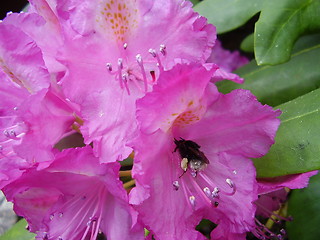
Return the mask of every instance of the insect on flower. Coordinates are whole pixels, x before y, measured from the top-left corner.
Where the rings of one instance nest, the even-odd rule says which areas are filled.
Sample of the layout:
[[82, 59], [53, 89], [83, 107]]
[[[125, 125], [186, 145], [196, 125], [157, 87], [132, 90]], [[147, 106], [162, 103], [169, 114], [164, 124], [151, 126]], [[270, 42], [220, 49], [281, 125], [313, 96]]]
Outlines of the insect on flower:
[[178, 150], [181, 157], [182, 158], [181, 163], [181, 167], [184, 171], [182, 175], [180, 177], [186, 172], [188, 167], [192, 170], [192, 175], [195, 177], [198, 171], [203, 170], [209, 163], [209, 161], [203, 152], [199, 150], [200, 146], [196, 143], [190, 140], [186, 140], [180, 137], [181, 140], [174, 139], [174, 143], [176, 144], [176, 148], [174, 150], [175, 153]]

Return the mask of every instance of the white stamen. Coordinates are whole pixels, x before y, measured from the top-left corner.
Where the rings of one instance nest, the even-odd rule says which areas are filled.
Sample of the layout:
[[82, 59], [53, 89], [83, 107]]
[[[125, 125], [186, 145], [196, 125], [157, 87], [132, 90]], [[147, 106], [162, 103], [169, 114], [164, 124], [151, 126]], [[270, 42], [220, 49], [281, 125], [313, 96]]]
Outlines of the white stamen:
[[218, 187], [215, 187], [212, 193], [212, 197], [214, 198], [218, 198], [219, 197], [219, 193], [220, 191]]
[[9, 131], [8, 130], [4, 130], [3, 133], [6, 137], [10, 137]]
[[125, 87], [127, 91], [128, 95], [130, 95], [130, 92], [128, 84], [129, 76], [127, 73], [123, 73], [125, 74], [122, 74], [122, 79], [124, 83]]
[[210, 198], [211, 196], [211, 192], [209, 188], [207, 187], [206, 186], [203, 190], [207, 197]]
[[109, 72], [110, 71], [111, 73], [112, 69], [112, 64], [110, 63], [106, 63], [106, 66]]
[[123, 69], [123, 60], [124, 59], [120, 58], [118, 60], [118, 65], [119, 69]]
[[166, 46], [163, 44], [161, 44], [160, 47], [159, 51], [160, 49], [160, 51], [163, 55], [164, 57], [166, 54]]
[[228, 178], [227, 177], [226, 182], [230, 187], [230, 188], [234, 188], [234, 184], [232, 180]]
[[10, 136], [12, 137], [16, 137], [16, 132], [13, 130], [10, 131]]
[[148, 89], [148, 84], [146, 74], [144, 67], [142, 58], [141, 54], [137, 54], [136, 57], [136, 59], [141, 69], [142, 77], [143, 75], [144, 85], [144, 89], [146, 93]]
[[127, 43], [124, 43], [123, 46], [124, 49], [127, 49], [128, 45]]
[[155, 59], [157, 55], [155, 50], [153, 49], [149, 49], [148, 53], [149, 52]]
[[190, 195], [189, 200], [193, 208], [195, 205], [195, 196], [191, 196]]
[[180, 186], [178, 181], [174, 181], [173, 184], [174, 189], [177, 191], [178, 190]]
[[140, 64], [142, 64], [142, 58], [141, 54], [137, 54], [136, 57], [137, 62]]

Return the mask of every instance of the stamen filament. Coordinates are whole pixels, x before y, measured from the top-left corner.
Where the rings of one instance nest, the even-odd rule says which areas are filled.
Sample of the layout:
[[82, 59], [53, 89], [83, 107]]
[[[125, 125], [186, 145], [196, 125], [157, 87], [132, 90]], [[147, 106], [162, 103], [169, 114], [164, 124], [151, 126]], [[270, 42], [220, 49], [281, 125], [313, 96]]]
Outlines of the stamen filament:
[[135, 180], [133, 179], [123, 184], [123, 187], [126, 189], [130, 188], [131, 186], [135, 185]]
[[120, 171], [119, 174], [120, 177], [131, 177], [132, 173], [132, 171], [130, 170], [126, 170], [124, 171]]

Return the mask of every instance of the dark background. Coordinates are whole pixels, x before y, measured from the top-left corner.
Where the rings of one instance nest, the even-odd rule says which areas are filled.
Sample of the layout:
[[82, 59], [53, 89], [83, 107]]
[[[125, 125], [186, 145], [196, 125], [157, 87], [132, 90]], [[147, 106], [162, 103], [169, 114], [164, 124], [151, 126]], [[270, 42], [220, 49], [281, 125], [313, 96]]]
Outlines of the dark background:
[[6, 15], [6, 13], [10, 11], [15, 12], [20, 12], [28, 2], [27, 0], [1, 0], [0, 7], [0, 19], [3, 19]]

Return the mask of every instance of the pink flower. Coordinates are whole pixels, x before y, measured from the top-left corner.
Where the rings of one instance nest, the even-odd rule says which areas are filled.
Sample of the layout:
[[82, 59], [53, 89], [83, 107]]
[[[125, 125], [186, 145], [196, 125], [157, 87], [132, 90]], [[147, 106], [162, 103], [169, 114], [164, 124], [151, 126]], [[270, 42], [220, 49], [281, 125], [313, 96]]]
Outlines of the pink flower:
[[[318, 173], [318, 171], [305, 172], [307, 173], [289, 175], [273, 178], [266, 178], [258, 179], [258, 186], [259, 199], [255, 203], [257, 207], [256, 215], [262, 217], [268, 218], [272, 220], [276, 223], [278, 223], [281, 221], [292, 221], [291, 217], [286, 217], [276, 213], [275, 211], [279, 210], [283, 205], [286, 202], [289, 189], [295, 189], [307, 187], [308, 183], [310, 177]], [[283, 239], [286, 233], [284, 229], [281, 229], [280, 232], [276, 233], [273, 232], [265, 226], [256, 218], [257, 227], [251, 231], [254, 235], [260, 239]]]
[[237, 83], [243, 83], [244, 79], [240, 78], [237, 74], [231, 73], [240, 67], [248, 63], [250, 61], [245, 57], [240, 55], [239, 51], [231, 52], [225, 49], [221, 46], [221, 42], [217, 39], [211, 53], [211, 54], [207, 61], [209, 63], [213, 63], [218, 64], [219, 68], [215, 73], [213, 80], [214, 82], [219, 81], [226, 79], [231, 80]]
[[220, 41], [217, 39], [213, 48], [210, 56], [207, 61], [208, 62], [214, 63], [216, 64], [225, 71], [228, 72], [232, 72], [241, 67], [249, 62], [247, 58], [243, 56], [237, 51], [232, 52], [223, 48]]
[[[8, 14], [6, 18], [4, 18], [3, 23], [21, 31], [23, 35], [28, 35], [37, 46], [37, 47], [41, 49], [43, 60], [50, 73], [54, 73], [62, 76], [65, 70], [65, 66], [60, 63], [57, 59], [57, 54], [63, 43], [63, 39], [60, 24], [57, 18], [52, 10], [46, 1], [40, 0], [31, 0], [29, 6], [28, 13], [23, 12], [19, 13], [12, 13]], [[34, 10], [37, 9], [38, 11]]]
[[0, 183], [1, 187], [18, 177], [25, 169], [38, 163], [48, 161], [52, 159], [51, 149], [60, 139], [63, 135], [71, 131], [71, 126], [74, 121], [73, 113], [77, 107], [66, 101], [56, 85], [54, 84], [55, 76], [49, 72], [43, 59], [43, 55], [41, 50], [32, 38], [13, 25], [5, 21], [0, 24], [0, 81], [1, 79], [0, 94], [1, 99], [0, 108], [0, 115], [1, 119], [0, 126], [1, 131], [0, 140], [1, 166]]
[[31, 169], [26, 172], [16, 181], [5, 187], [4, 192], [9, 200], [14, 202], [14, 208], [17, 214], [26, 218], [29, 224], [29, 230], [37, 234], [38, 239], [58, 240], [68, 239], [69, 240], [96, 239], [97, 235], [100, 230], [105, 234], [108, 239], [143, 239], [143, 229], [136, 224], [136, 217], [133, 211], [127, 203], [127, 195], [118, 177], [119, 163], [113, 163], [106, 165], [100, 165], [98, 158], [93, 156], [91, 147], [86, 147], [81, 149], [69, 149], [55, 155], [55, 159], [50, 166], [39, 171]]
[[133, 150], [127, 146], [127, 140], [136, 135], [135, 112], [135, 101], [149, 91], [156, 82], [160, 71], [170, 69], [175, 63], [176, 57], [188, 62], [194, 61], [204, 63], [209, 56], [215, 40], [215, 30], [213, 26], [207, 24], [206, 19], [194, 12], [189, 1], [175, 0], [151, 1], [147, 0], [131, 1], [113, 1], [108, 0], [100, 1], [87, 0], [83, 1], [69, 0], [71, 1], [58, 1], [54, 4], [48, 1], [51, 8], [61, 25], [64, 39], [64, 45], [57, 58], [69, 69], [61, 82], [64, 92], [67, 97], [81, 106], [81, 117], [84, 121], [81, 131], [87, 144], [93, 142], [95, 154], [102, 157], [103, 161], [110, 162], [121, 160], [129, 155]]
[[30, 165], [23, 159], [18, 157], [14, 151], [13, 152], [13, 147], [18, 144], [20, 144], [20, 135], [24, 130], [24, 125], [20, 123], [16, 113], [17, 107], [29, 94], [27, 90], [22, 88], [18, 88], [16, 84], [3, 72], [0, 69], [0, 78], [1, 82], [0, 89], [0, 95], [1, 99], [0, 104], [0, 170], [1, 168], [0, 177], [0, 189], [4, 186], [17, 178], [21, 175], [25, 168]]
[[212, 239], [217, 239], [221, 236], [236, 236], [240, 238], [254, 227], [255, 205], [251, 203], [256, 200], [258, 195], [258, 188], [253, 164], [249, 158], [256, 158], [264, 155], [274, 141], [274, 137], [280, 122], [276, 117], [281, 113], [266, 105], [262, 106], [248, 90], [237, 90], [225, 95], [218, 93], [214, 84], [210, 83], [211, 76], [216, 70], [215, 66], [210, 69], [196, 64], [178, 65], [171, 70], [160, 75], [158, 83], [151, 92], [137, 102], [137, 116], [141, 134], [132, 142], [135, 153], [134, 177], [136, 181], [136, 188], [132, 190], [130, 200], [141, 215], [142, 221], [154, 232], [156, 239], [204, 239], [202, 235], [194, 229], [202, 218], [207, 218], [219, 225], [212, 233]]

